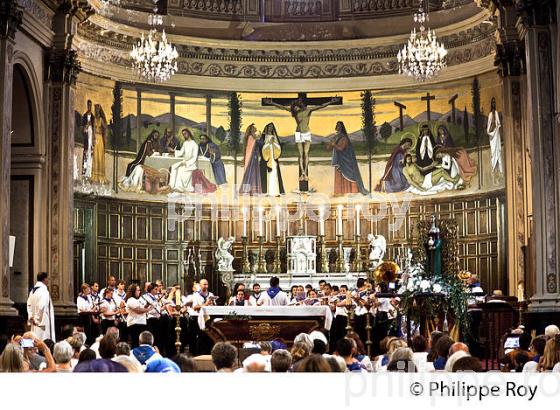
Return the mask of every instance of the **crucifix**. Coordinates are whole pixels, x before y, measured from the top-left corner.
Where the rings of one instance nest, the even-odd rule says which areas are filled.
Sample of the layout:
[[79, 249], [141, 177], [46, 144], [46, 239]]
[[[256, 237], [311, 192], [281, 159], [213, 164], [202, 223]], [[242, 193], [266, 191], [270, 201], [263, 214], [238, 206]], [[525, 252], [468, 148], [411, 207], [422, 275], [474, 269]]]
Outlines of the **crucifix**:
[[458, 97], [458, 94], [456, 94], [450, 98], [448, 102], [452, 107], [452, 114], [451, 112], [452, 122], [454, 124], [456, 124], [456, 110], [455, 101]]
[[427, 107], [427, 120], [428, 122], [431, 121], [431, 117], [430, 102], [431, 100], [435, 100], [436, 97], [429, 94], [431, 93], [427, 92], [426, 96], [422, 96], [421, 99], [422, 101], [426, 101]]
[[309, 127], [309, 123], [312, 112], [324, 108], [329, 105], [342, 105], [342, 97], [322, 97], [308, 98], [307, 93], [301, 92], [296, 99], [290, 98], [262, 98], [261, 106], [272, 106], [290, 112], [296, 123], [296, 129], [294, 134], [299, 156], [298, 158], [299, 166], [299, 191], [304, 192], [309, 191], [308, 176], [309, 154], [311, 139], [311, 132]]
[[407, 108], [406, 105], [396, 101], [394, 101], [394, 105], [398, 107], [399, 109], [400, 128], [400, 132], [404, 130], [404, 126], [403, 113], [406, 108]]

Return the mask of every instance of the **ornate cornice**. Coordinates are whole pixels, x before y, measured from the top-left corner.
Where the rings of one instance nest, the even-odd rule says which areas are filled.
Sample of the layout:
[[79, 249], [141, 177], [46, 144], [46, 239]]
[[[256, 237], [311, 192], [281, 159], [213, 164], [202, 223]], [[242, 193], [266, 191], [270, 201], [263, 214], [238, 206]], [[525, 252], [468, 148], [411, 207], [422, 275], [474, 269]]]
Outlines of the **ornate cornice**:
[[13, 39], [15, 38], [15, 34], [21, 25], [23, 20], [23, 10], [18, 4], [16, 0], [0, 0], [0, 26], [1, 30], [0, 34], [0, 38], [4, 39], [8, 38]]
[[546, 26], [552, 24], [556, 21], [556, 0], [515, 0], [515, 6], [519, 16], [520, 24], [527, 28], [532, 28], [536, 26]]
[[46, 27], [52, 30], [53, 26], [52, 11], [50, 13], [47, 9], [39, 0], [17, 0], [18, 4], [26, 11], [37, 19], [41, 23]]
[[71, 15], [77, 18], [79, 23], [82, 23], [87, 20], [90, 16], [94, 14], [95, 12], [91, 5], [89, 4], [87, 0], [64, 0], [57, 9], [57, 12], [62, 14]]
[[71, 49], [58, 50], [53, 48], [48, 54], [46, 64], [47, 68], [46, 75], [47, 80], [56, 83], [64, 83], [73, 85], [76, 83], [77, 77], [81, 69], [81, 65], [78, 59], [78, 52]]
[[494, 64], [498, 67], [498, 74], [503, 77], [525, 75], [525, 51], [523, 42], [516, 40], [496, 45], [496, 55]]

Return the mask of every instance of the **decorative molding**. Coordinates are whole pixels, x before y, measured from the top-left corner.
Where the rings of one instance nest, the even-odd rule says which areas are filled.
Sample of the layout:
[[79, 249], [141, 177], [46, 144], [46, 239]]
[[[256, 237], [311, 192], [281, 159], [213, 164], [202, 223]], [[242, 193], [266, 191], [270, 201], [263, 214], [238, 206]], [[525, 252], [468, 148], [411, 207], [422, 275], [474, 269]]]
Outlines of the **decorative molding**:
[[556, 21], [556, 0], [515, 0], [515, 5], [521, 25], [527, 28], [533, 28], [537, 26], [546, 26], [552, 24]]
[[46, 27], [53, 30], [53, 19], [47, 10], [42, 4], [41, 2], [34, 0], [17, 0], [20, 6], [26, 11], [33, 16]]
[[502, 44], [496, 44], [496, 53], [494, 65], [498, 67], [498, 74], [503, 77], [514, 76], [518, 76], [526, 73], [525, 58], [525, 48], [523, 43], [519, 41], [513, 41]]
[[62, 82], [74, 85], [76, 83], [77, 77], [81, 69], [81, 65], [78, 59], [78, 54], [76, 50], [67, 50], [69, 49], [61, 50], [51, 49], [50, 53], [47, 56], [46, 69], [47, 80], [55, 82]]
[[3, 39], [9, 38], [13, 40], [15, 38], [15, 34], [21, 25], [23, 20], [23, 10], [18, 4], [16, 0], [0, 0], [0, 38]]
[[547, 282], [546, 280], [547, 292], [549, 293], [553, 293], [553, 294], [557, 292], [557, 284], [556, 275], [552, 273], [551, 273], [547, 275]]

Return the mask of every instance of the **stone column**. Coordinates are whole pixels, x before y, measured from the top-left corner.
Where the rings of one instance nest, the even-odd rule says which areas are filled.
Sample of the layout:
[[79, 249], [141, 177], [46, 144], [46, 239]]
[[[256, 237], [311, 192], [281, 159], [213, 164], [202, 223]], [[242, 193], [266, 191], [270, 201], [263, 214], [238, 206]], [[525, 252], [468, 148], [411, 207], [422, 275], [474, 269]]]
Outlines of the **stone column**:
[[211, 132], [211, 127], [212, 115], [211, 111], [212, 105], [212, 97], [210, 96], [206, 96], [206, 133], [210, 138]]
[[77, 53], [72, 47], [72, 39], [76, 32], [78, 23], [85, 20], [89, 14], [89, 6], [85, 5], [86, 9], [69, 1], [60, 6], [54, 20], [55, 37], [53, 47], [47, 52], [47, 68], [49, 120], [48, 134], [49, 146], [49, 180], [48, 235], [49, 240], [48, 255], [48, 270], [50, 278], [50, 290], [55, 309], [57, 316], [76, 315], [73, 262], [73, 166], [75, 121], [74, 117], [75, 107], [76, 81], [80, 68]]
[[170, 101], [170, 105], [171, 125], [172, 135], [175, 136], [176, 134], [176, 113], [175, 115], [176, 109], [176, 97], [174, 93], [169, 93]]
[[560, 228], [560, 145], [556, 143], [554, 121], [554, 105], [555, 93], [551, 25], [555, 20], [555, 0], [518, 0], [516, 4], [519, 15], [518, 23], [519, 37], [525, 41], [527, 75], [528, 121], [532, 147], [532, 186], [534, 233], [533, 238], [536, 250], [536, 290], [529, 307], [533, 311], [560, 311], [559, 277], [560, 273], [560, 250], [558, 233]]
[[22, 11], [15, 0], [0, 0], [0, 7], [0, 102], [2, 109], [0, 116], [0, 212], [0, 316], [17, 316], [17, 311], [13, 307], [13, 302], [10, 298], [9, 243], [10, 221], [10, 182], [11, 166], [12, 96], [13, 68], [12, 59], [14, 51], [14, 40], [16, 31], [22, 23]]
[[141, 142], [142, 136], [142, 122], [141, 118], [142, 112], [142, 93], [140, 89], [137, 89], [137, 116], [136, 120], [137, 142], [137, 152], [139, 152], [142, 141]]

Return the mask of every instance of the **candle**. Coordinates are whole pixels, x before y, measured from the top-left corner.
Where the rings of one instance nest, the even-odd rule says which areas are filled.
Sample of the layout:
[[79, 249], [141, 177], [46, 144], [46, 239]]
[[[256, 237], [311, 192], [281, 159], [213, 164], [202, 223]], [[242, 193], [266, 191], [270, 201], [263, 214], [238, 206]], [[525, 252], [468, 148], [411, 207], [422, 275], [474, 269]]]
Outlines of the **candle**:
[[343, 234], [342, 215], [343, 209], [343, 205], [338, 205], [337, 210], [337, 227], [336, 234], [342, 236]]
[[243, 207], [242, 209], [243, 225], [243, 237], [247, 237], [247, 208]]
[[259, 213], [258, 218], [258, 234], [259, 236], [263, 236], [264, 229], [263, 226], [263, 217], [264, 209], [263, 207], [259, 207], [258, 212]]
[[281, 225], [280, 221], [281, 211], [281, 207], [278, 205], [276, 205], [276, 236], [278, 236], [279, 237], [281, 233]]
[[360, 236], [360, 215], [361, 207], [362, 206], [358, 205], [356, 207], [356, 235], [359, 236]]
[[324, 236], [324, 207], [320, 207], [319, 210], [319, 235]]

